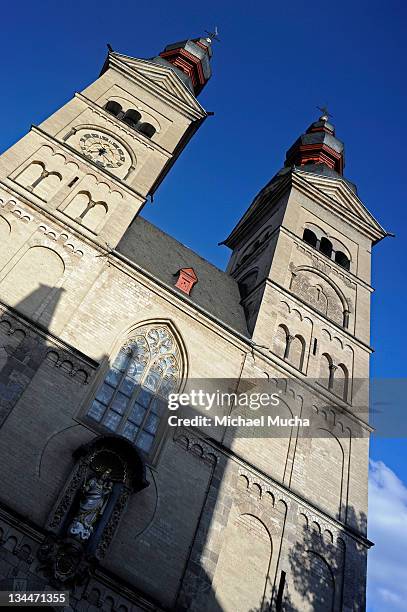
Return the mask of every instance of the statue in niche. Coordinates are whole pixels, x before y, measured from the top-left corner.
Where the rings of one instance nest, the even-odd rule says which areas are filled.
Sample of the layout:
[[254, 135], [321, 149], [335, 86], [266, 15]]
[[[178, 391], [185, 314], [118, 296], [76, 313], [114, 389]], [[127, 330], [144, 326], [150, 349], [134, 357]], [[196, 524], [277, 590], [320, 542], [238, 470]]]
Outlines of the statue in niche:
[[79, 509], [68, 529], [68, 534], [82, 541], [88, 540], [92, 535], [95, 525], [105, 510], [108, 501], [112, 491], [113, 483], [110, 477], [111, 473], [111, 469], [107, 467], [100, 476], [94, 476], [85, 482], [79, 502]]

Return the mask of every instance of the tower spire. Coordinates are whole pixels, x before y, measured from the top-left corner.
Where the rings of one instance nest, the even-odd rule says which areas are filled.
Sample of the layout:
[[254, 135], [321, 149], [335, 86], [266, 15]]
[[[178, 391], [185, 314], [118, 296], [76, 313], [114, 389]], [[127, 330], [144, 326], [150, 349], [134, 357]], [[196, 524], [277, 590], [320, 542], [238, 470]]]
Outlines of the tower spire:
[[219, 40], [217, 37], [217, 27], [214, 33], [207, 33], [207, 36], [194, 39], [190, 39], [168, 45], [165, 48], [159, 55], [160, 61], [164, 61], [172, 65], [178, 74], [195, 95], [198, 95], [211, 77], [211, 73], [210, 60], [212, 56], [212, 49], [211, 44], [213, 40]]
[[287, 152], [285, 163], [285, 167], [298, 166], [318, 165], [322, 164], [342, 175], [345, 163], [344, 156], [344, 144], [335, 135], [335, 127], [330, 122], [331, 115], [326, 106], [318, 107], [322, 114], [318, 120], [312, 123], [308, 128], [305, 133], [300, 136]]

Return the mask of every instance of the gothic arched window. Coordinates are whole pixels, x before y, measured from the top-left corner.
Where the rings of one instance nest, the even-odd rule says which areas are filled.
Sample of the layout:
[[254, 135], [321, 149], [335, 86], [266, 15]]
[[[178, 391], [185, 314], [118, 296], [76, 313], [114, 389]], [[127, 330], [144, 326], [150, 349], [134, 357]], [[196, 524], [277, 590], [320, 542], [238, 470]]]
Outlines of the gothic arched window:
[[122, 347], [110, 367], [86, 416], [109, 430], [128, 439], [147, 455], [151, 454], [156, 445], [161, 428], [165, 406], [165, 401], [169, 393], [177, 391], [182, 376], [181, 357], [177, 342], [167, 326], [163, 325], [145, 325], [135, 330], [134, 334]]

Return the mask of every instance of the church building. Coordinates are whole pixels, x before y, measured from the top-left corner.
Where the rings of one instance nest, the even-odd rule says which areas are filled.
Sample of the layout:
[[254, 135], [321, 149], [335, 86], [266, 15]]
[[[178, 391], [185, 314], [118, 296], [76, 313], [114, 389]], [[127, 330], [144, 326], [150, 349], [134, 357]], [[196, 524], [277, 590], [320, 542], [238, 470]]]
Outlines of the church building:
[[[369, 428], [367, 411], [370, 346], [371, 248], [387, 234], [359, 199], [356, 186], [344, 177], [344, 148], [325, 110], [288, 149], [283, 166], [259, 192], [224, 242], [232, 254], [224, 272], [143, 218], [140, 213], [208, 114], [196, 98], [211, 77], [211, 36], [171, 44], [152, 59], [138, 59], [110, 50], [99, 77], [0, 156], [0, 591], [70, 593], [65, 610], [142, 612], [359, 612], [365, 609], [367, 538], [367, 503]], [[213, 428], [182, 422], [169, 426], [168, 397], [197, 387], [197, 381], [233, 388], [236, 397], [260, 388], [279, 397], [278, 415], [285, 424], [284, 433], [246, 432], [244, 425], [223, 424]], [[249, 415], [251, 411], [231, 405], [229, 415]], [[207, 415], [198, 405], [189, 414]], [[306, 433], [303, 421], [311, 423], [313, 433]]]

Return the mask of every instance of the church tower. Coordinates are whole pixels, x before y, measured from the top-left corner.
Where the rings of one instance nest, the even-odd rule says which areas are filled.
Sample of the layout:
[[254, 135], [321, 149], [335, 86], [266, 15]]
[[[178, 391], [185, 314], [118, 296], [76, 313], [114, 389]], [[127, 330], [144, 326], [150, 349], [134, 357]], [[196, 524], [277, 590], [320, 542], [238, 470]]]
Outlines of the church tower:
[[[293, 576], [292, 563], [282, 561], [287, 601], [295, 601], [301, 610], [364, 610], [364, 594], [366, 535], [368, 467], [368, 389], [370, 344], [371, 250], [387, 233], [359, 200], [356, 186], [344, 177], [344, 145], [336, 136], [327, 111], [323, 108], [323, 114], [288, 148], [284, 166], [260, 192], [224, 243], [233, 250], [227, 270], [238, 282], [249, 331], [260, 352], [271, 357], [278, 366], [268, 373], [282, 378], [303, 397], [298, 398], [301, 408], [289, 414], [310, 417], [312, 432], [306, 440], [297, 435], [296, 448], [284, 452], [274, 467], [261, 456], [261, 443], [251, 457], [259, 468], [275, 476], [295, 495], [299, 494], [327, 517], [334, 517], [344, 534], [357, 534], [358, 541], [350, 562], [359, 579], [358, 604], [351, 600], [357, 595], [351, 593], [335, 573], [341, 563], [337, 558], [326, 565], [308, 559], [311, 573], [320, 574], [320, 588], [313, 592], [312, 582], [299, 572]], [[291, 595], [302, 579], [311, 593], [300, 598]], [[306, 528], [310, 527], [314, 515], [300, 512]], [[306, 541], [323, 559], [322, 548], [313, 547], [311, 535]], [[287, 547], [287, 561], [295, 554]], [[318, 520], [314, 530], [321, 534]], [[308, 561], [304, 555], [302, 561], [305, 567]], [[332, 541], [330, 529], [326, 539]], [[340, 595], [337, 581], [342, 583]], [[289, 462], [283, 467], [283, 457]]]
[[[370, 268], [371, 247], [387, 234], [359, 200], [355, 185], [344, 177], [344, 149], [326, 112], [288, 149], [285, 167], [263, 188], [225, 242], [232, 252], [227, 272], [220, 270], [141, 217], [141, 211], [207, 115], [196, 98], [211, 76], [211, 36], [168, 45], [161, 54], [146, 61], [110, 50], [99, 78], [9, 149], [0, 157], [0, 591], [67, 591], [71, 610], [134, 612], [231, 612], [299, 610], [303, 612], [361, 612], [364, 608], [367, 548], [372, 544], [366, 539], [368, 438], [366, 382], [369, 374]], [[259, 390], [279, 395], [278, 415], [285, 427], [248, 431], [244, 425], [225, 422], [214, 428], [184, 422], [168, 423], [168, 394], [195, 389], [197, 382], [232, 386], [229, 418], [238, 413], [237, 397]], [[207, 415], [205, 408], [195, 406], [196, 417]], [[310, 421], [311, 432], [300, 423]]]
[[195, 98], [210, 77], [210, 58], [212, 54], [210, 40], [204, 38], [167, 46], [160, 55], [149, 60], [136, 59], [110, 50], [99, 78], [38, 126], [32, 126], [30, 132], [3, 155], [1, 175], [5, 188], [27, 200], [37, 209], [68, 227], [81, 231], [87, 239], [115, 247], [136, 214], [142, 209], [147, 196], [152, 196], [162, 180], [207, 115]]
[[[83, 249], [73, 245], [68, 237], [71, 232], [80, 234], [84, 242], [106, 250], [114, 249], [135, 217], [142, 209], [148, 196], [152, 197], [156, 189], [207, 115], [196, 98], [210, 77], [211, 44], [209, 37], [168, 45], [161, 54], [149, 60], [136, 59], [110, 50], [98, 79], [38, 126], [33, 126], [28, 134], [2, 155], [0, 178], [2, 182], [1, 206], [28, 221], [33, 220], [33, 210], [44, 220], [38, 229], [25, 241], [29, 224], [14, 237], [9, 259], [0, 273], [0, 278], [8, 277], [0, 287], [0, 298], [56, 330], [60, 330], [55, 300], [50, 294], [48, 308], [52, 309], [52, 318], [38, 311], [35, 295], [44, 303], [46, 289], [34, 294], [42, 283], [54, 287], [64, 267], [72, 268], [71, 261], [83, 255]], [[65, 301], [68, 297], [67, 279], [59, 288], [57, 311], [65, 310]], [[58, 244], [70, 261], [63, 261], [44, 247], [49, 243]], [[20, 279], [19, 268], [27, 264], [31, 267], [30, 279]], [[21, 299], [28, 293], [27, 281], [32, 286], [32, 300]], [[3, 223], [4, 239], [10, 231], [9, 223]], [[93, 280], [87, 276], [85, 283]]]

